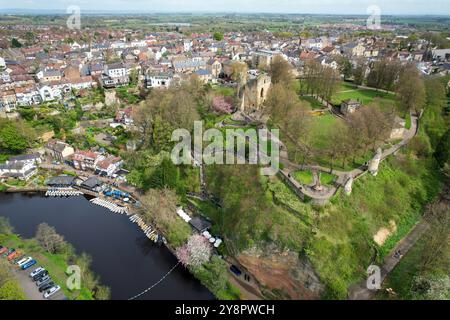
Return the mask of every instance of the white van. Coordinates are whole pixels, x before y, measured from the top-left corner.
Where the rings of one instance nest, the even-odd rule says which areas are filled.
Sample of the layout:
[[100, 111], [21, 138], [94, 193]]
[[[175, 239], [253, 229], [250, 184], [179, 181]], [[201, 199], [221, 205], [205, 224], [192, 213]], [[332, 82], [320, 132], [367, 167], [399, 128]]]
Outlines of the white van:
[[20, 267], [25, 264], [32, 260], [34, 258], [30, 257], [26, 257], [28, 258], [25, 258], [17, 262], [17, 265]]

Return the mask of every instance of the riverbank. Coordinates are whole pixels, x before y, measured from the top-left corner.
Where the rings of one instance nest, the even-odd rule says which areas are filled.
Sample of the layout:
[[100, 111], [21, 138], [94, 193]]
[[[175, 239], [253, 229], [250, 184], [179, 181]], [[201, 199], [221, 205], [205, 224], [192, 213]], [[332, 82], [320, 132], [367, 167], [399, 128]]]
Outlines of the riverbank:
[[[78, 254], [85, 252], [92, 258], [90, 269], [97, 275], [96, 279], [111, 289], [111, 299], [126, 300], [156, 283], [178, 262], [174, 255], [164, 246], [159, 246], [150, 241], [136, 224], [130, 223], [127, 216], [113, 213], [102, 207], [93, 205], [83, 197], [45, 197], [40, 194], [16, 193], [12, 194], [0, 194], [0, 215], [9, 218], [17, 233], [21, 234], [22, 238], [32, 238], [35, 234], [37, 225], [45, 222], [54, 227], [59, 234], [63, 235], [66, 240], [72, 244]], [[153, 289], [138, 299], [162, 299], [214, 299], [213, 295], [185, 268], [178, 266], [173, 272]]]
[[[80, 290], [71, 291], [67, 286], [68, 275], [65, 273], [69, 265], [81, 259], [81, 257], [74, 255], [71, 246], [67, 251], [72, 251], [64, 254], [52, 254], [45, 251], [38, 243], [35, 239], [24, 239], [15, 234], [0, 234], [0, 243], [4, 246], [18, 250], [24, 254], [32, 257], [38, 262], [37, 265], [44, 267], [49, 273], [56, 284], [60, 285], [65, 295], [72, 300], [94, 300], [94, 293], [88, 288], [86, 287], [86, 283], [81, 285]], [[23, 281], [23, 275], [16, 272], [16, 276], [21, 284], [28, 298], [34, 299], [36, 296], [36, 292], [30, 291], [30, 287]], [[91, 273], [91, 270], [84, 270], [86, 274]]]

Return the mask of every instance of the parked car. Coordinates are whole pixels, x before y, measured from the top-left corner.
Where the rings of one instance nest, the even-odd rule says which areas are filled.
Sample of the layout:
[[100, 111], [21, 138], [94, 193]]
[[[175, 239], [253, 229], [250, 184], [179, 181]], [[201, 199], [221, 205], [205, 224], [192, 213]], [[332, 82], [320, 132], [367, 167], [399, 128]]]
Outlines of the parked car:
[[3, 247], [1, 248], [0, 249], [0, 254], [3, 254], [8, 251], [8, 248], [7, 247]]
[[37, 281], [36, 282], [36, 286], [39, 287], [43, 284], [50, 281], [51, 279], [52, 278], [48, 275], [47, 275], [43, 277]]
[[23, 259], [26, 258], [26, 255], [20, 254], [22, 255], [20, 255], [12, 260], [11, 262], [14, 264], [16, 264]]
[[240, 276], [242, 273], [240, 269], [234, 265], [231, 265], [230, 267], [230, 271], [232, 271], [235, 275]]
[[37, 261], [33, 259], [31, 260], [25, 264], [21, 266], [22, 271], [23, 270], [26, 270], [37, 263]]
[[30, 273], [30, 277], [32, 278], [37, 275], [41, 273], [42, 271], [46, 271], [45, 270], [42, 266], [40, 266]]
[[46, 291], [43, 296], [47, 299], [54, 295], [54, 294], [60, 290], [60, 286], [56, 285], [57, 286], [54, 286]]
[[52, 281], [51, 281], [49, 282], [48, 282], [44, 284], [40, 287], [38, 288], [39, 292], [42, 292], [47, 290], [53, 287], [56, 284]]
[[8, 256], [14, 252], [17, 251], [13, 248], [9, 249], [5, 254], [4, 252], [3, 257], [7, 257]]
[[18, 251], [16, 251], [12, 253], [7, 256], [7, 260], [10, 261], [11, 261], [15, 258], [19, 256], [22, 253]]
[[48, 271], [45, 270], [43, 271], [37, 275], [36, 274], [33, 278], [32, 277], [33, 281], [37, 281], [41, 279], [49, 274]]
[[27, 257], [25, 258], [24, 258], [17, 263], [19, 267], [20, 267], [32, 260], [34, 259], [31, 257]]
[[52, 282], [53, 282], [53, 281], [49, 275], [49, 278], [45, 281], [44, 281], [38, 286], [37, 286], [39, 289], [43, 287]]

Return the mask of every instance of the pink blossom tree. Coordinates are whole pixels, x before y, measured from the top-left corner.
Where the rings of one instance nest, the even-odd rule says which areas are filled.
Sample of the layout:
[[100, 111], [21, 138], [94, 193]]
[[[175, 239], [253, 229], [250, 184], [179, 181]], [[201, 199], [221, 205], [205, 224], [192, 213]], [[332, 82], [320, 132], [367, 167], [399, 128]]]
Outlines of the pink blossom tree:
[[229, 114], [233, 112], [233, 106], [232, 99], [222, 96], [214, 96], [211, 103], [213, 111], [222, 114]]
[[176, 254], [178, 259], [184, 266], [188, 266], [194, 268], [198, 268], [203, 264], [209, 261], [212, 251], [211, 245], [207, 239], [201, 235], [195, 234], [190, 237], [188, 241], [184, 246], [180, 247], [176, 250]]

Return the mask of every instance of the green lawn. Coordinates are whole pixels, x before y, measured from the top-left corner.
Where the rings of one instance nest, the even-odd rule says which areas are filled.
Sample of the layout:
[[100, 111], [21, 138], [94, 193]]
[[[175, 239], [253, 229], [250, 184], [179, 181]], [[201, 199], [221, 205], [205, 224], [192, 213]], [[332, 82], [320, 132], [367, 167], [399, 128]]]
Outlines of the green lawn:
[[334, 181], [336, 178], [336, 176], [326, 172], [320, 172], [320, 180], [322, 185], [332, 185]]
[[308, 171], [297, 171], [292, 174], [295, 179], [300, 183], [304, 185], [309, 185], [313, 183], [313, 175], [311, 171], [307, 170]]
[[394, 102], [394, 94], [388, 94], [375, 91], [377, 90], [358, 89], [352, 86], [351, 84], [343, 83], [338, 89], [333, 97], [331, 102], [336, 105], [340, 105], [343, 101], [349, 99], [353, 99], [361, 101], [363, 105], [369, 104], [369, 103], [373, 102], [375, 98], [379, 98], [380, 103]]
[[305, 101], [309, 103], [312, 110], [315, 110], [324, 108], [323, 104], [318, 101], [318, 100], [313, 97], [307, 96], [303, 96], [299, 98], [301, 99], [299, 100]]
[[310, 130], [312, 138], [312, 142], [313, 146], [317, 149], [324, 149], [329, 146], [329, 144], [333, 142], [328, 138], [332, 130], [336, 123], [342, 121], [340, 118], [335, 117], [328, 113], [328, 114], [322, 116], [312, 117], [312, 124]]

